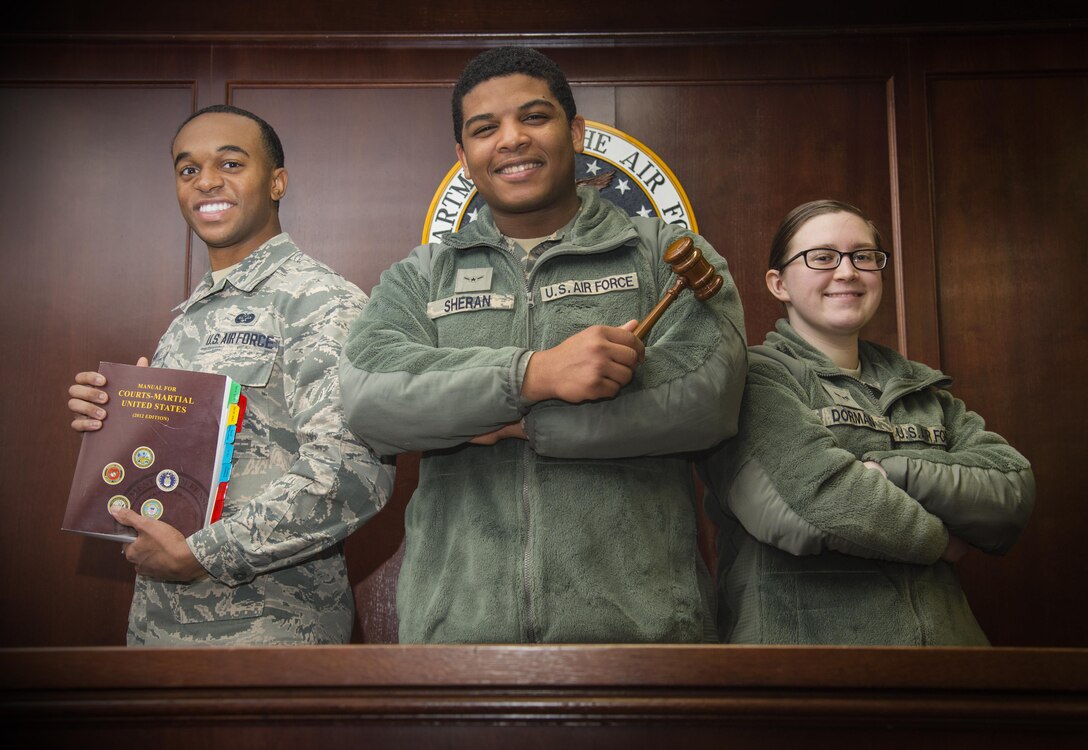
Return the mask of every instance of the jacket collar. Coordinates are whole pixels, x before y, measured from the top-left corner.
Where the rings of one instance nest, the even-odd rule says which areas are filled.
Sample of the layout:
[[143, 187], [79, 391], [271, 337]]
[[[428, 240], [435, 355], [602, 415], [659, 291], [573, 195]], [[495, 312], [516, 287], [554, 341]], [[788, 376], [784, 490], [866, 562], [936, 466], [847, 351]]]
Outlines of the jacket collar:
[[189, 298], [174, 309], [184, 312], [201, 299], [221, 291], [229, 284], [240, 291], [247, 293], [252, 292], [290, 258], [300, 252], [287, 233], [283, 232], [270, 239], [255, 250], [238, 264], [226, 277], [214, 282], [210, 271], [206, 272], [200, 283]]
[[[599, 191], [592, 187], [579, 186], [576, 190], [582, 205], [562, 238], [561, 247], [590, 252], [600, 249], [603, 244], [614, 247], [638, 236], [626, 212], [600, 197]], [[504, 237], [495, 225], [490, 208], [485, 206], [474, 221], [457, 232], [446, 235], [443, 242], [450, 247], [461, 250], [484, 245], [501, 249], [506, 247]]]
[[[945, 388], [953, 382], [950, 377], [921, 363], [908, 360], [896, 351], [876, 343], [860, 340], [859, 345], [859, 354], [862, 367], [861, 380], [868, 383], [883, 383], [884, 391], [900, 386], [916, 389], [921, 386], [938, 385]], [[776, 331], [769, 332], [762, 346], [753, 347], [752, 351], [780, 362], [794, 373], [798, 365], [812, 369], [819, 377], [843, 376], [842, 372], [829, 358], [798, 334], [785, 318], [776, 321]]]

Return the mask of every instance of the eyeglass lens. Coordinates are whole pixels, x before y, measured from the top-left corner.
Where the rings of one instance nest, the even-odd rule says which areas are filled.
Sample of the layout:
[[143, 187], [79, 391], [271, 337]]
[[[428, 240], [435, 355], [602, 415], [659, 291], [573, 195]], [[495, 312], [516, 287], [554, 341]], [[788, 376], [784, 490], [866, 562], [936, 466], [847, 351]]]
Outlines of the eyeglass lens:
[[886, 253], [873, 249], [863, 249], [845, 253], [829, 248], [818, 248], [805, 251], [804, 256], [806, 265], [815, 270], [826, 270], [838, 267], [844, 255], [848, 257], [857, 270], [879, 270], [885, 267], [887, 259]]

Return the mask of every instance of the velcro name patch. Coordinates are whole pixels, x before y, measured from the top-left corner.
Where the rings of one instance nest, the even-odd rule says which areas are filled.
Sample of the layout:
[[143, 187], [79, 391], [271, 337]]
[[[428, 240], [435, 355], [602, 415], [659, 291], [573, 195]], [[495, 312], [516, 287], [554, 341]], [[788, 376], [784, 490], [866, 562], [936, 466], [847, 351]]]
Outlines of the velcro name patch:
[[568, 280], [540, 288], [541, 301], [548, 302], [572, 295], [596, 295], [637, 289], [639, 286], [637, 273], [632, 272], [595, 279], [575, 280]]
[[428, 302], [427, 313], [429, 318], [435, 319], [452, 314], [485, 310], [512, 310], [514, 306], [514, 296], [509, 294], [478, 293], [480, 294], [458, 294], [444, 299]]
[[931, 427], [923, 425], [906, 423], [902, 424], [894, 423], [886, 417], [869, 414], [859, 409], [845, 406], [833, 406], [816, 410], [825, 426], [843, 426], [860, 427], [891, 434], [894, 442], [922, 442], [933, 445], [947, 446], [946, 429], [942, 426]]

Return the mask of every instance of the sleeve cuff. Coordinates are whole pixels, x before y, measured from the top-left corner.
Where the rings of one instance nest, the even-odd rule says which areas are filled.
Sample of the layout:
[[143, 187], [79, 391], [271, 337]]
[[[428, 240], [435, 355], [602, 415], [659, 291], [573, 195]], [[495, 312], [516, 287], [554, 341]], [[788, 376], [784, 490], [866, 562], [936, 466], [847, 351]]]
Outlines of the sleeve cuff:
[[530, 359], [535, 352], [534, 350], [526, 350], [520, 357], [515, 365], [515, 384], [517, 389], [519, 409], [523, 415], [527, 412], [530, 407], [537, 402], [523, 398], [521, 394], [525, 376]]
[[190, 551], [211, 577], [228, 586], [236, 586], [252, 581], [255, 575], [253, 570], [240, 555], [236, 554], [236, 549], [228, 529], [227, 523], [220, 521], [196, 532], [186, 539]]

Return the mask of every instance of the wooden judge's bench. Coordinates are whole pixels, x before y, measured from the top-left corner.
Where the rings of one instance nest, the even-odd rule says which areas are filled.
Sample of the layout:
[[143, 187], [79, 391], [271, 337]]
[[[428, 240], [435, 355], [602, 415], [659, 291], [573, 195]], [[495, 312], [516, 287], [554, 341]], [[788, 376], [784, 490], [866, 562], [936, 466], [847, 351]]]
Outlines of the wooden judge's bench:
[[39, 747], [148, 746], [203, 750], [208, 747], [252, 748], [337, 746], [350, 741], [366, 747], [563, 747], [784, 747], [1084, 747], [1088, 739], [1088, 651], [1076, 649], [959, 649], [696, 646], [361, 646], [205, 649], [9, 649], [0, 651], [0, 710], [10, 735], [31, 740]]

